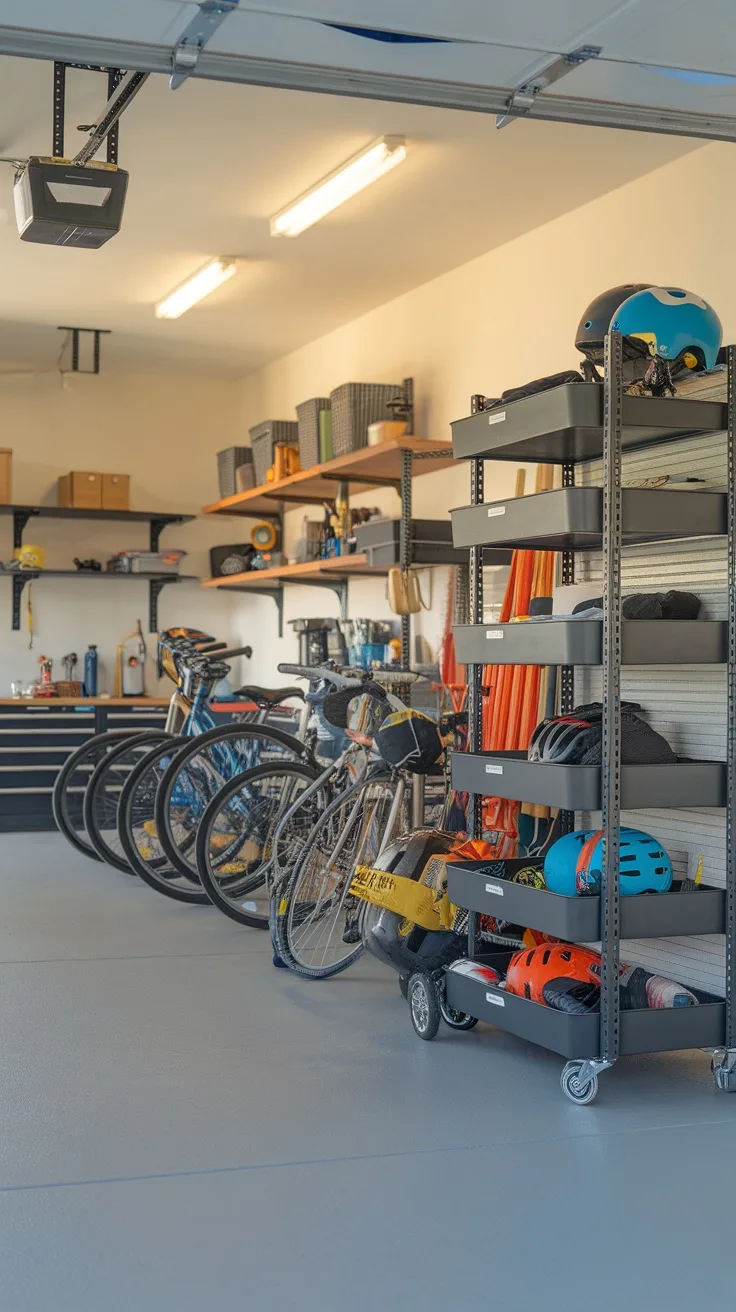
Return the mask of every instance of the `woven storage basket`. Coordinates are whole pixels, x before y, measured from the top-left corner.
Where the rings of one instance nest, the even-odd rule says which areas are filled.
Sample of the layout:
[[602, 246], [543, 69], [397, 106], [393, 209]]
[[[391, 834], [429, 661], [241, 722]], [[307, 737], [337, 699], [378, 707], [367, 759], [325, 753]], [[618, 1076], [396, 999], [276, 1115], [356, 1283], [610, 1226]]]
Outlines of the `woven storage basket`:
[[320, 462], [319, 437], [319, 417], [320, 411], [330, 411], [330, 398], [312, 398], [297, 405], [300, 464], [302, 469], [310, 468]]
[[367, 445], [367, 430], [370, 424], [393, 417], [387, 403], [404, 396], [403, 384], [386, 385], [382, 384], [348, 383], [342, 385], [331, 393], [333, 456], [339, 456]]
[[249, 430], [253, 455], [256, 487], [265, 485], [267, 472], [273, 463], [273, 451], [275, 443], [282, 442], [294, 445], [298, 444], [298, 424], [294, 421], [266, 420]]
[[235, 495], [238, 490], [236, 479], [236, 470], [239, 466], [252, 463], [252, 453], [249, 448], [241, 447], [232, 447], [217, 453], [219, 493], [222, 498]]

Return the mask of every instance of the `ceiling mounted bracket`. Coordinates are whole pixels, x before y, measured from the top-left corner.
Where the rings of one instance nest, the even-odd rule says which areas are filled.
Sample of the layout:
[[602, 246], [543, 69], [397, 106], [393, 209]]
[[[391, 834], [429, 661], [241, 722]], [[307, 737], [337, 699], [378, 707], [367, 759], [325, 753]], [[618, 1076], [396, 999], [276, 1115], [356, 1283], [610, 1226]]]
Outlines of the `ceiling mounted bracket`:
[[548, 62], [535, 70], [513, 93], [509, 99], [504, 113], [497, 115], [495, 126], [499, 129], [506, 126], [515, 119], [523, 116], [531, 110], [539, 94], [582, 64], [601, 55], [602, 47], [590, 45], [585, 45], [567, 54], [551, 56]]
[[[62, 356], [67, 347], [71, 342], [71, 369], [58, 368], [60, 373], [83, 373], [96, 375], [100, 373], [101, 353], [101, 335], [110, 335], [112, 330], [71, 326], [58, 326], [58, 330], [66, 333], [67, 337], [62, 348]], [[92, 335], [92, 368], [80, 368], [80, 334]]]
[[172, 54], [172, 70], [169, 81], [170, 90], [176, 90], [189, 77], [196, 65], [202, 50], [208, 43], [220, 25], [238, 6], [240, 0], [200, 0], [197, 14], [189, 23], [177, 42]]

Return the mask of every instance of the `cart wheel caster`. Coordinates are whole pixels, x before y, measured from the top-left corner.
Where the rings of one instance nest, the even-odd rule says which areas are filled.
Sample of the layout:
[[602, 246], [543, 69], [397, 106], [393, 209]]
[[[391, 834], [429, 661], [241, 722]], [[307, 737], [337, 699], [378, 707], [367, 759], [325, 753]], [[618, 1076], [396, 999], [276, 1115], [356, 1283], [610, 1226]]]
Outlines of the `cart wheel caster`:
[[403, 998], [406, 999], [408, 994], [409, 975], [401, 972], [398, 977], [399, 990]]
[[474, 1017], [450, 1007], [445, 1000], [441, 996], [439, 1005], [442, 1018], [447, 1025], [452, 1029], [458, 1031], [470, 1031], [478, 1024], [478, 1018]]
[[725, 1049], [716, 1049], [712, 1055], [711, 1066], [716, 1090], [723, 1093], [736, 1092], [736, 1053]]
[[431, 977], [423, 972], [415, 972], [409, 977], [407, 995], [412, 1023], [415, 1031], [420, 1038], [427, 1041], [433, 1040], [438, 1031], [441, 1015], [437, 989]]
[[563, 1091], [570, 1100], [579, 1105], [586, 1105], [590, 1103], [596, 1098], [598, 1090], [598, 1076], [593, 1076], [586, 1081], [581, 1083], [579, 1078], [580, 1072], [584, 1064], [582, 1061], [572, 1061], [567, 1063], [563, 1070], [561, 1078], [561, 1086]]

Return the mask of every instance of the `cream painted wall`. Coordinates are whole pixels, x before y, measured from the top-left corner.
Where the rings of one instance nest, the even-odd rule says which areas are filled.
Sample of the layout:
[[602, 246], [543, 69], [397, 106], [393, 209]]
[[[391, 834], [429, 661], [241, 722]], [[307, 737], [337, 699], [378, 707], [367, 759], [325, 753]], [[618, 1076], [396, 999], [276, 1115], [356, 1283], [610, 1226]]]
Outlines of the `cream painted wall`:
[[[726, 342], [736, 334], [736, 265], [732, 258], [732, 217], [736, 195], [733, 146], [716, 143], [699, 150], [408, 293], [254, 374], [241, 383], [241, 405], [246, 427], [266, 417], [293, 417], [293, 407], [304, 398], [329, 394], [332, 388], [347, 380], [389, 382], [413, 375], [417, 400], [417, 433], [433, 438], [448, 438], [450, 421], [469, 412], [469, 395], [478, 391], [491, 395], [539, 376], [579, 365], [573, 337], [582, 311], [598, 291], [621, 282], [646, 280], [686, 285], [711, 300], [722, 316]], [[244, 597], [234, 604], [241, 633], [270, 634], [253, 659], [253, 676], [273, 678], [276, 659], [293, 659], [297, 647], [289, 630], [282, 643], [276, 642], [275, 611], [270, 601]], [[460, 464], [457, 469], [423, 476], [414, 484], [414, 513], [421, 517], [444, 516], [451, 507], [468, 503], [468, 470]], [[285, 616], [338, 613], [332, 594], [291, 587], [286, 589]], [[350, 587], [350, 614], [388, 616], [382, 584], [357, 580]], [[513, 492], [515, 468], [496, 462], [486, 466], [486, 499], [501, 498]], [[435, 644], [441, 629], [446, 572], [436, 571], [434, 611], [417, 625]], [[398, 513], [398, 503], [390, 491], [361, 498]], [[297, 533], [301, 511], [290, 513], [287, 547]], [[605, 133], [595, 139], [605, 151]], [[523, 133], [523, 123], [508, 130]]]
[[[100, 376], [0, 375], [1, 445], [14, 448], [13, 498], [15, 502], [56, 504], [56, 477], [72, 469], [130, 473], [132, 508], [198, 513], [204, 503], [217, 497], [216, 450], [238, 443], [239, 399], [236, 383], [171, 376], [105, 376]], [[21, 633], [10, 632], [11, 582], [0, 578], [0, 695], [8, 695], [10, 679], [35, 678], [40, 653], [54, 657], [54, 673], [63, 678], [60, 659], [70, 649], [82, 656], [88, 644], [96, 641], [103, 670], [101, 689], [111, 691], [115, 645], [141, 619], [147, 629], [148, 589], [144, 582], [92, 581], [40, 581], [32, 587], [36, 634], [33, 651], [29, 651], [24, 598]], [[104, 562], [117, 549], [148, 547], [148, 525], [42, 519], [27, 527], [24, 540], [43, 546], [49, 567], [73, 568], [73, 556], [93, 556]], [[196, 582], [167, 586], [160, 599], [160, 625], [181, 623], [199, 625], [229, 640], [232, 599], [200, 588]], [[233, 522], [204, 518], [165, 530], [161, 544], [187, 549], [183, 572], [205, 577], [209, 575], [208, 547], [216, 543], [233, 540]], [[12, 518], [0, 515], [0, 557], [6, 561], [12, 554]], [[149, 669], [149, 691], [155, 691], [153, 672]]]

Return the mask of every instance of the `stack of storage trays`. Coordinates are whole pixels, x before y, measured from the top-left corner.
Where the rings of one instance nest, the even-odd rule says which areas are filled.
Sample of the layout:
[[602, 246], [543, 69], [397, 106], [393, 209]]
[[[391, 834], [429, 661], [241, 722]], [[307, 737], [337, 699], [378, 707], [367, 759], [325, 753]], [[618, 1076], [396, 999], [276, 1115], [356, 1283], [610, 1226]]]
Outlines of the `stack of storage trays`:
[[[718, 474], [704, 480], [725, 487], [726, 406], [716, 401], [623, 396], [621, 413], [623, 593], [689, 587], [702, 596], [698, 578], [721, 583], [721, 613], [725, 615], [727, 496], [722, 492], [625, 487], [627, 478], [661, 469], [691, 473], [706, 441]], [[717, 965], [705, 989], [692, 976], [686, 936], [723, 935], [727, 930], [726, 888], [702, 886], [699, 890], [620, 899], [622, 959], [687, 983], [700, 999], [697, 1007], [620, 1012], [620, 1052], [625, 1054], [723, 1045], [726, 1031], [726, 1004], [723, 1000], [723, 941], [717, 940]], [[582, 383], [562, 386], [491, 411], [480, 411], [452, 425], [455, 458], [551, 463], [565, 466], [565, 483], [574, 482], [576, 464], [598, 461], [603, 449], [603, 383]], [[601, 595], [600, 569], [603, 527], [603, 492], [601, 486], [565, 486], [560, 489], [508, 501], [469, 506], [451, 512], [455, 547], [509, 547], [574, 552], [579, 562], [589, 561], [590, 597]], [[575, 667], [575, 705], [599, 698], [603, 621], [561, 619], [535, 623], [463, 625], [455, 628], [457, 660], [468, 664], [469, 683], [477, 666], [507, 664]], [[510, 882], [514, 869], [525, 862], [462, 862], [449, 867], [448, 892], [454, 904], [574, 942], [595, 943], [601, 940], [601, 898], [566, 897]], [[675, 690], [665, 734], [681, 757], [693, 754], [671, 732], [678, 719], [680, 689], [702, 677], [720, 691], [720, 721], [725, 723], [722, 669], [710, 675], [705, 667], [723, 665], [727, 661], [728, 625], [722, 617], [691, 621], [622, 621], [621, 666], [634, 668], [635, 692], [647, 678], [667, 679]], [[529, 762], [525, 752], [483, 752], [471, 738], [470, 751], [453, 755], [453, 786], [472, 794], [542, 804], [577, 813], [575, 828], [599, 826], [584, 814], [601, 810], [602, 767]], [[621, 808], [636, 813], [620, 821], [663, 834], [668, 815], [674, 818], [668, 848], [676, 846], [677, 822], [673, 808], [688, 808], [681, 836], [700, 820], [717, 833], [723, 814], [692, 809], [726, 807], [727, 767], [722, 760], [679, 759], [676, 764], [621, 765]], [[446, 980], [449, 1005], [572, 1059], [599, 1057], [600, 1014], [570, 1015], [507, 993], [471, 975], [450, 971]], [[704, 555], [712, 560], [720, 553], [719, 567], [698, 574], [695, 563]], [[640, 552], [639, 584], [628, 585], [626, 559], [634, 555], [632, 579], [636, 579], [636, 552]], [[504, 966], [509, 958], [487, 955], [477, 960]], [[601, 483], [600, 465], [579, 472]], [[656, 941], [669, 939], [666, 969]], [[655, 554], [642, 574], [641, 552]], [[631, 697], [624, 667], [622, 697]], [[641, 818], [641, 810], [657, 810], [657, 817]], [[700, 666], [698, 671], [654, 668]], [[634, 697], [647, 711], [647, 695]], [[714, 864], [725, 863], [722, 850]]]

